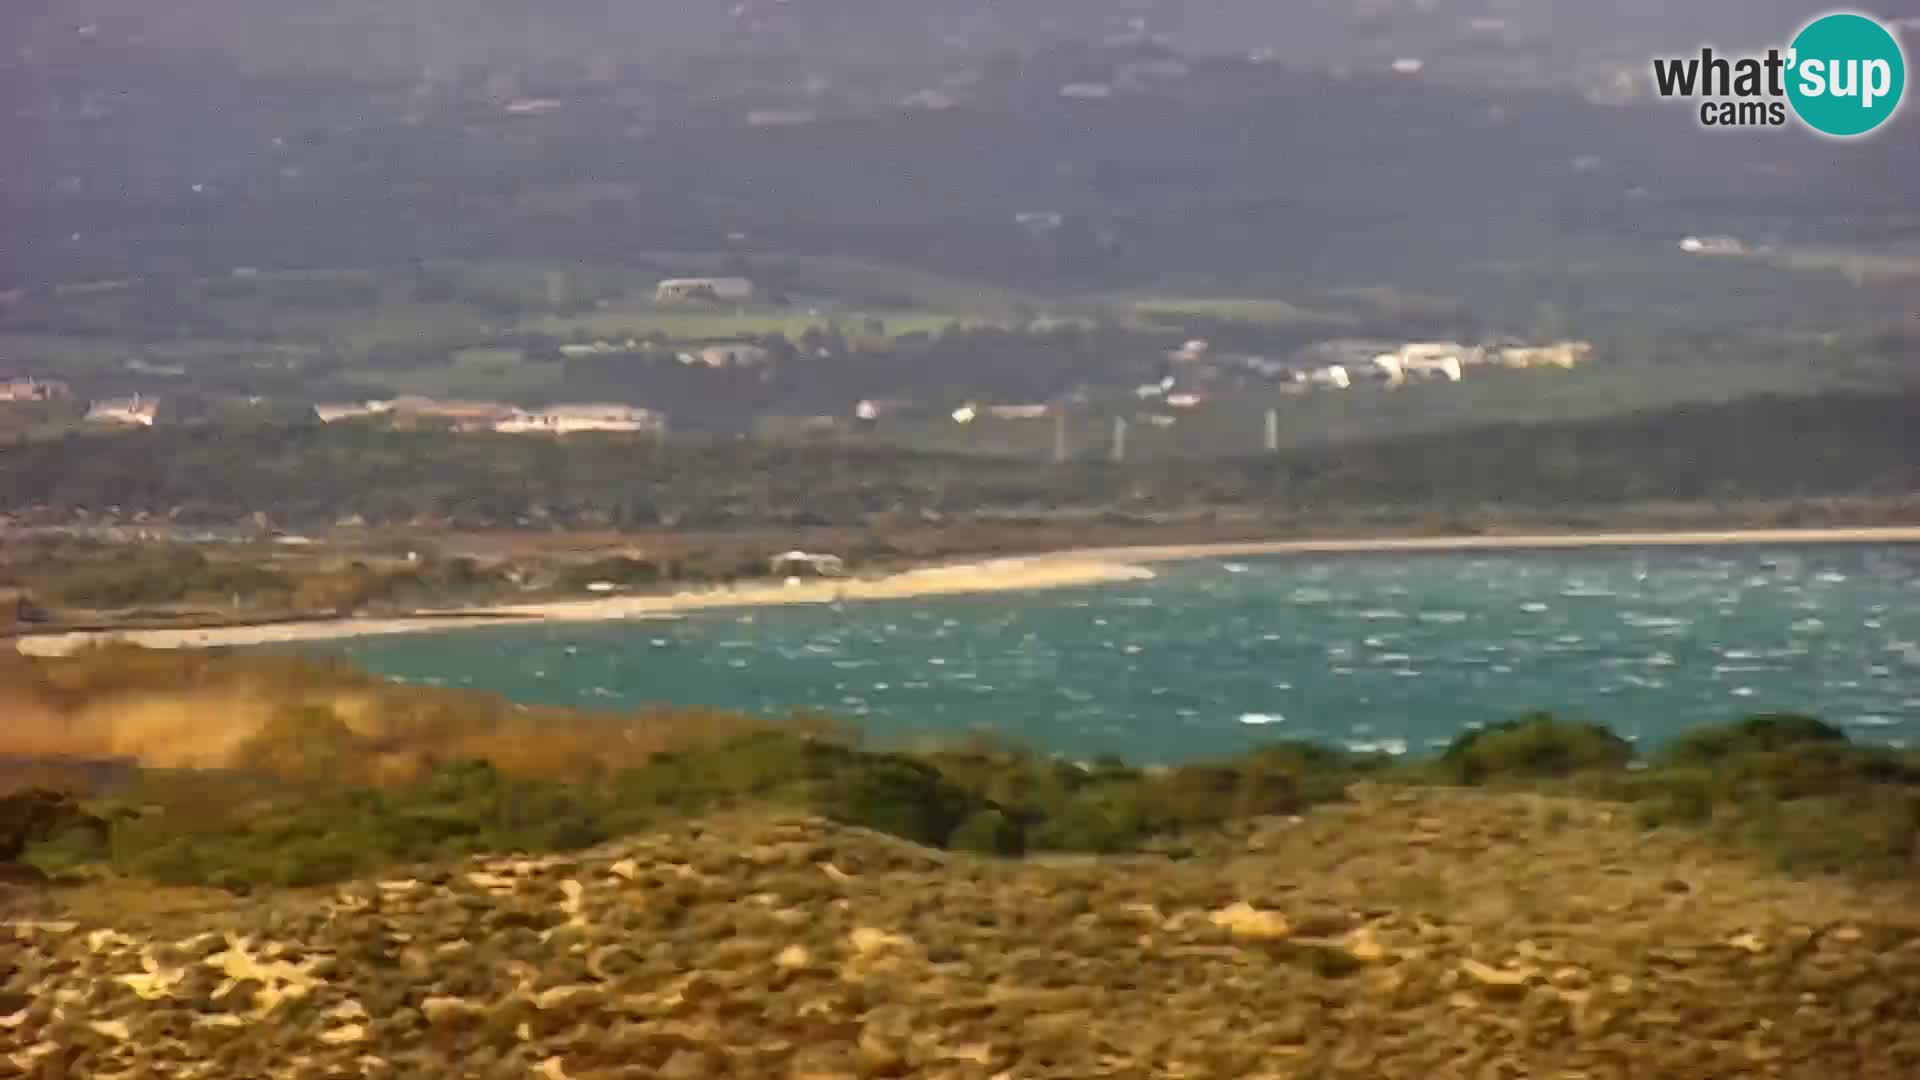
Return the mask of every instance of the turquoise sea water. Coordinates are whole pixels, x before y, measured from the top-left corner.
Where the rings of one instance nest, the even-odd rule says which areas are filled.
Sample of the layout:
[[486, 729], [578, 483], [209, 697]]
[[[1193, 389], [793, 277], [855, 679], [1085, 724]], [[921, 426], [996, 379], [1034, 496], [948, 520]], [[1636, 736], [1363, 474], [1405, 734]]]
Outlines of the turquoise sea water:
[[673, 621], [482, 629], [347, 641], [336, 649], [370, 669], [405, 681], [496, 690], [520, 701], [616, 708], [659, 702], [733, 707], [776, 716], [805, 705], [851, 719], [884, 744], [984, 730], [1078, 758], [1113, 752], [1135, 762], [1168, 762], [1231, 753], [1273, 738], [1303, 738], [1393, 753], [1426, 753], [1466, 727], [1541, 708], [1604, 722], [1648, 744], [1690, 727], [1764, 710], [1807, 710], [1849, 727], [1856, 738], [1901, 744], [1920, 739], [1920, 548], [1823, 547], [1201, 560], [1157, 566], [1154, 580], [1091, 588], [922, 600], [708, 612]]

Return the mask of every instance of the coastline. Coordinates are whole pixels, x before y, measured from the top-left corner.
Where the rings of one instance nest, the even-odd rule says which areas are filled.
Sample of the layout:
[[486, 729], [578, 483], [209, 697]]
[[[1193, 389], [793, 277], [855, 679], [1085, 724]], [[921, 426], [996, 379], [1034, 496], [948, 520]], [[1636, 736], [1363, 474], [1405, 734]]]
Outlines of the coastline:
[[1151, 578], [1151, 569], [1119, 561], [1060, 553], [923, 567], [875, 578], [811, 579], [795, 584], [770, 584], [647, 595], [509, 605], [388, 617], [357, 617], [187, 629], [74, 631], [22, 636], [14, 640], [17, 651], [27, 655], [58, 656], [95, 642], [118, 641], [156, 649], [241, 647], [436, 631], [479, 626], [576, 623], [673, 618], [688, 612], [717, 609], [975, 594], [1094, 585]]
[[61, 655], [97, 641], [120, 641], [156, 649], [241, 647], [447, 630], [460, 627], [666, 619], [701, 610], [995, 593], [1096, 585], [1153, 578], [1152, 563], [1198, 559], [1281, 555], [1560, 550], [1605, 548], [1841, 544], [1920, 544], [1920, 527], [1847, 528], [1492, 535], [1233, 542], [1082, 549], [922, 567], [871, 579], [815, 579], [797, 583], [498, 606], [387, 617], [353, 617], [188, 629], [75, 631], [22, 635], [13, 642], [19, 653], [41, 656]]

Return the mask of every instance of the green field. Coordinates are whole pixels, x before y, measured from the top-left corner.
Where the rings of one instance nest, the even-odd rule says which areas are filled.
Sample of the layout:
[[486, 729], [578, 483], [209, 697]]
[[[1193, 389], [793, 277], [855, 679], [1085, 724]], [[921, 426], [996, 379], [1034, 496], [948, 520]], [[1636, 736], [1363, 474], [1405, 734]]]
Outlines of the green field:
[[[1903, 378], [1822, 352], [1834, 333], [1884, 328], [1908, 321], [1920, 255], [1898, 249], [1800, 249], [1746, 258], [1706, 259], [1671, 251], [1628, 251], [1542, 250], [1503, 260], [1461, 264], [1446, 275], [1375, 283], [1315, 282], [1299, 267], [1263, 282], [1172, 278], [1155, 286], [1049, 299], [979, 282], [854, 257], [641, 251], [625, 266], [510, 260], [447, 260], [409, 266], [261, 272], [222, 278], [135, 281], [122, 288], [29, 299], [0, 320], [0, 371], [112, 383], [134, 355], [187, 368], [183, 389], [228, 365], [282, 355], [297, 372], [300, 360], [337, 358], [349, 383], [407, 393], [510, 398], [539, 395], [563, 375], [561, 364], [526, 361], [514, 335], [535, 334], [565, 341], [663, 339], [673, 345], [833, 328], [852, 338], [898, 337], [952, 326], [1095, 324], [1162, 335], [1207, 337], [1226, 349], [1280, 355], [1315, 337], [1512, 333], [1536, 337], [1581, 336], [1608, 343], [1606, 356], [1575, 375], [1480, 376], [1458, 387], [1277, 399], [1289, 433], [1315, 440], [1514, 416], [1551, 419], [1760, 392], [1798, 392]], [[736, 307], [653, 303], [654, 287], [663, 276], [746, 274], [760, 287], [756, 302]], [[1135, 430], [1140, 451], [1203, 425], [1185, 418], [1172, 429]], [[1715, 342], [1802, 342], [1732, 350]], [[1017, 424], [1005, 438], [1023, 446], [1034, 441]], [[1242, 394], [1230, 407], [1267, 406]]]
[[1355, 323], [1355, 317], [1347, 312], [1306, 308], [1279, 298], [1192, 297], [1184, 298], [1155, 297], [1125, 301], [1127, 310], [1149, 323], [1161, 325], [1179, 325], [1184, 317], [1238, 322], [1274, 326], [1323, 326], [1333, 329]]

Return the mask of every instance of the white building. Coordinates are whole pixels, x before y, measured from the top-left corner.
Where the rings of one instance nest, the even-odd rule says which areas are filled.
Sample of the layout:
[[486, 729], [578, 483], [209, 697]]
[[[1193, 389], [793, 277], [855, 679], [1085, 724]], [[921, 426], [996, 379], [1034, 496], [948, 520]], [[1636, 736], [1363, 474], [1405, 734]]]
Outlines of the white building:
[[85, 418], [89, 421], [151, 427], [157, 416], [158, 400], [137, 395], [130, 398], [111, 399], [92, 402]]
[[809, 553], [798, 549], [773, 556], [769, 561], [770, 571], [774, 576], [789, 576], [802, 569], [822, 577], [840, 577], [845, 575], [844, 560], [837, 555]]
[[1307, 382], [1313, 385], [1324, 386], [1342, 389], [1350, 388], [1352, 384], [1352, 377], [1347, 367], [1342, 364], [1334, 364], [1308, 372]]
[[0, 380], [0, 402], [39, 402], [71, 398], [71, 391], [66, 383], [56, 380], [42, 380], [29, 377], [4, 380]]
[[1028, 404], [1005, 404], [988, 406], [986, 412], [991, 418], [1003, 420], [1016, 420], [1039, 419], [1049, 416], [1052, 411], [1051, 406], [1043, 403], [1032, 403]]
[[1512, 345], [1499, 348], [1492, 359], [1505, 366], [1516, 368], [1551, 367], [1569, 370], [1588, 359], [1593, 351], [1592, 343], [1583, 341], [1563, 341], [1541, 346]]
[[654, 411], [620, 404], [590, 403], [554, 405], [540, 410], [517, 411], [494, 425], [496, 432], [515, 434], [541, 433], [562, 435], [579, 432], [631, 432], [660, 430], [664, 425], [664, 418]]
[[322, 423], [330, 423], [382, 414], [390, 410], [392, 406], [391, 402], [369, 401], [361, 403], [324, 403], [315, 405], [314, 410], [317, 417]]
[[681, 364], [714, 368], [739, 367], [757, 367], [765, 364], [771, 359], [771, 353], [764, 347], [750, 343], [735, 343], [714, 344], [679, 354]]
[[810, 110], [762, 109], [749, 112], [746, 119], [749, 126], [758, 128], [771, 127], [795, 127], [813, 123], [817, 118], [817, 113]]
[[1730, 236], [1689, 236], [1682, 239], [1678, 246], [1685, 253], [1709, 256], [1729, 256], [1745, 254], [1747, 249], [1744, 243], [1738, 239]]
[[695, 300], [744, 302], [753, 298], [755, 290], [751, 280], [739, 277], [708, 277], [696, 278], [664, 279], [657, 284], [655, 302], [679, 302]]

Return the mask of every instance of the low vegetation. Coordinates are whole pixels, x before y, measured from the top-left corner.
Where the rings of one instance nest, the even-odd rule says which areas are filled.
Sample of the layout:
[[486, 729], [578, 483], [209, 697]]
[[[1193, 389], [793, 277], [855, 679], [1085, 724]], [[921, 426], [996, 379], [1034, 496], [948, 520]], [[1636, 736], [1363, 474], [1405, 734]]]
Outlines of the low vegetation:
[[[862, 746], [857, 735], [814, 715], [776, 726], [721, 712], [663, 709], [627, 716], [520, 707], [487, 695], [391, 686], [348, 669], [293, 658], [154, 653], [119, 646], [47, 661], [8, 661], [7, 684], [26, 687], [0, 752], [36, 764], [10, 785], [42, 792], [7, 804], [16, 853], [50, 872], [72, 872], [94, 863], [158, 882], [229, 886], [306, 885], [479, 852], [574, 850], [669, 821], [740, 807], [769, 805], [886, 832], [923, 845], [1012, 857], [1032, 852], [1186, 852], [1233, 823], [1289, 815], [1344, 797], [1354, 783], [1517, 789], [1627, 802], [1640, 829], [1689, 828], [1772, 858], [1787, 870], [1886, 876], [1920, 876], [1920, 756], [1851, 743], [1841, 731], [1808, 716], [1764, 715], [1688, 735], [1646, 757], [1605, 728], [1540, 714], [1466, 733], [1434, 760], [1404, 762], [1292, 742], [1267, 746], [1229, 760], [1143, 769], [1110, 759], [1078, 764], [987, 741], [909, 754]], [[123, 770], [82, 776], [60, 763], [120, 758]], [[48, 792], [72, 794], [71, 815], [51, 815]]]

